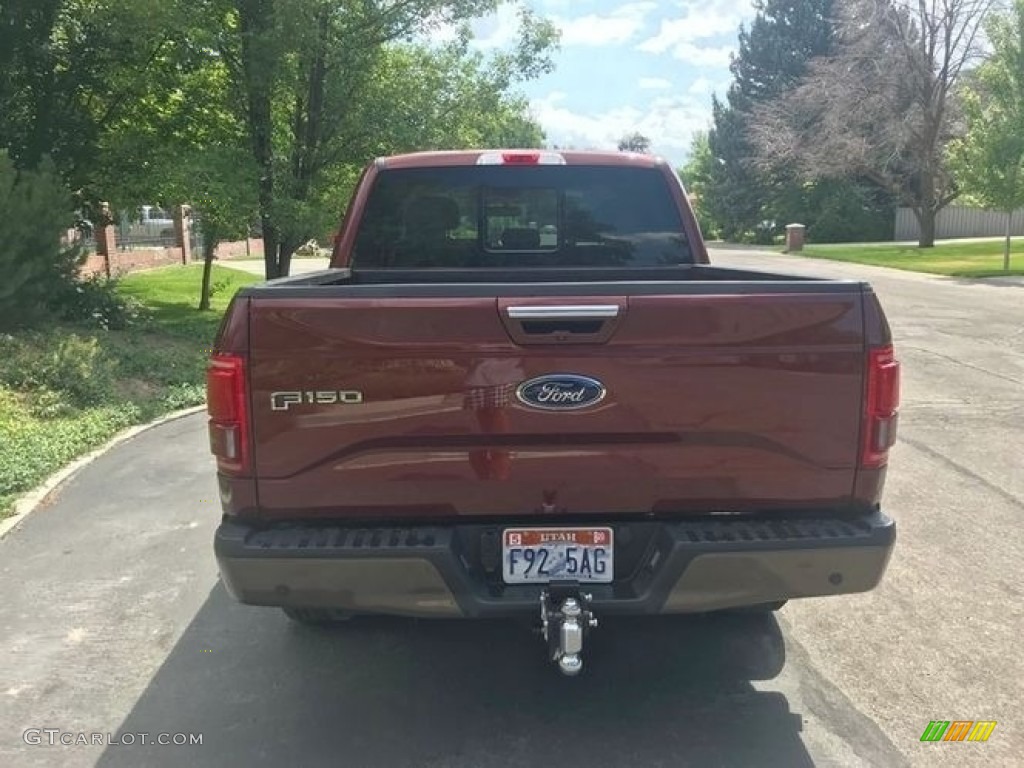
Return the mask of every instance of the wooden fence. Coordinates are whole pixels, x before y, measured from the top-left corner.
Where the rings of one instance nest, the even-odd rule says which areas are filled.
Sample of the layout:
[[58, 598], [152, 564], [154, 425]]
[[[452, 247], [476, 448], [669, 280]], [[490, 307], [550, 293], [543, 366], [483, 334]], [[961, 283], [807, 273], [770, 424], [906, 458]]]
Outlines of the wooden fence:
[[[936, 239], [947, 239], [1006, 236], [1006, 212], [993, 211], [965, 206], [948, 206], [938, 213], [936, 221]], [[918, 223], [911, 209], [902, 207], [896, 211], [894, 241], [917, 241], [920, 232]], [[1012, 224], [1012, 235], [1017, 236], [1024, 236], [1024, 209], [1020, 209], [1014, 213]]]

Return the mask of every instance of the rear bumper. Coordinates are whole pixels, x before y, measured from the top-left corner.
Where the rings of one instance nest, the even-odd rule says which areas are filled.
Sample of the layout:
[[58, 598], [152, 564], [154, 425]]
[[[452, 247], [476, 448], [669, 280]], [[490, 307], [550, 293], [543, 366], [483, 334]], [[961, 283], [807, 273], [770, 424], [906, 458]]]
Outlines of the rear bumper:
[[[535, 615], [538, 610], [540, 586], [507, 586], [501, 583], [495, 552], [501, 526], [475, 524], [408, 528], [349, 528], [336, 525], [249, 525], [226, 519], [216, 531], [215, 552], [226, 588], [242, 603], [271, 606], [328, 607], [360, 612], [425, 617], [486, 617]], [[895, 523], [879, 511], [856, 518], [706, 519], [671, 522], [612, 523], [616, 533], [616, 582], [607, 585], [587, 584], [597, 614], [658, 614], [702, 612], [795, 598], [864, 592], [876, 587], [886, 570], [895, 540]]]

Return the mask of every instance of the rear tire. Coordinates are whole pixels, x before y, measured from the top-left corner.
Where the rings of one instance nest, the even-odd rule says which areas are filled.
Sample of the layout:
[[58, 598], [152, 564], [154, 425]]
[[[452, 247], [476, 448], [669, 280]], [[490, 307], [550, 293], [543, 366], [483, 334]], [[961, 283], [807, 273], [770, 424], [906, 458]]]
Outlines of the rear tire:
[[306, 626], [323, 627], [330, 627], [345, 624], [353, 617], [353, 613], [339, 609], [283, 607], [282, 610], [288, 618], [295, 622]]

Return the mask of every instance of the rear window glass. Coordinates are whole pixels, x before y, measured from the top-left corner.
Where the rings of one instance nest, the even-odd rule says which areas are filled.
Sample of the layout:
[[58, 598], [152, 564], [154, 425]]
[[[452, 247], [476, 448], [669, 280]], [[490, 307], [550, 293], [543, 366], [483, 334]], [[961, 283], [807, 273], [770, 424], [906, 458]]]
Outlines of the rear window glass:
[[473, 166], [386, 170], [376, 178], [359, 226], [352, 263], [355, 267], [369, 268], [594, 267], [649, 267], [692, 263], [693, 259], [672, 194], [659, 169], [598, 166]]

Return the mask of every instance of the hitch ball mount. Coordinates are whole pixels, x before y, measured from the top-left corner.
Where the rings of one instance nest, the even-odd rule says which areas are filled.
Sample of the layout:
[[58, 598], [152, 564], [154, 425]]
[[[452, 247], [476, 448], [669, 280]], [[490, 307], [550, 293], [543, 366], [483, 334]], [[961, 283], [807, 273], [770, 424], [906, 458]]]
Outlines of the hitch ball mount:
[[563, 584], [551, 583], [541, 594], [541, 633], [548, 646], [549, 656], [558, 666], [560, 671], [567, 676], [576, 676], [583, 670], [582, 655], [585, 635], [599, 624], [589, 606], [593, 598], [591, 594], [581, 592], [578, 585], [574, 583]]

